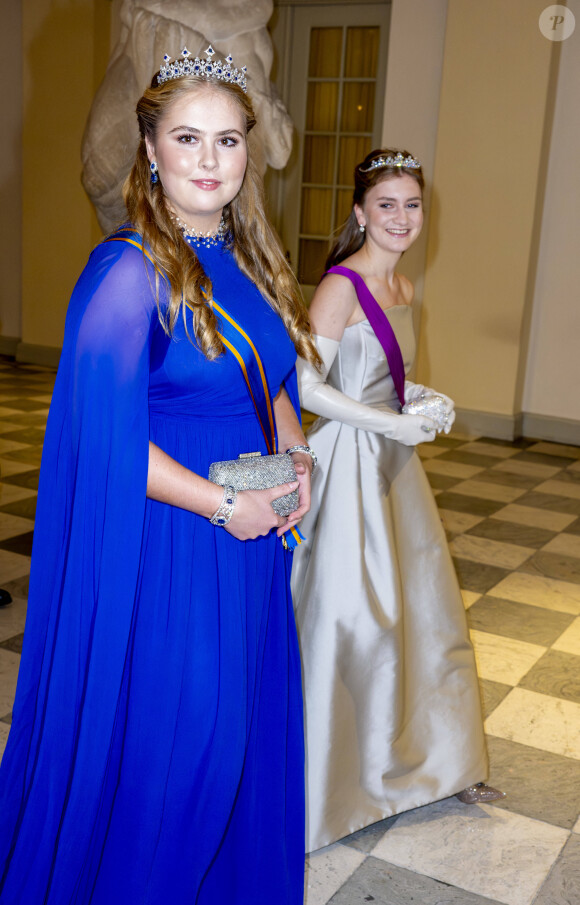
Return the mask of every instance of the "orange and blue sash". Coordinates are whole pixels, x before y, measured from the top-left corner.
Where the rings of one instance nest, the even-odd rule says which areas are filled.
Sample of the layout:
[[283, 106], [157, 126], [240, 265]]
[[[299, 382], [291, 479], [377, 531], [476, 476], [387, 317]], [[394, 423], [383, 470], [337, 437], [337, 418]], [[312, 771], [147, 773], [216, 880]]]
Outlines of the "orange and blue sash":
[[[261, 358], [257, 349], [249, 335], [225, 308], [213, 299], [210, 304], [219, 317], [221, 330], [218, 334], [226, 347], [234, 356], [239, 365], [257, 416], [269, 454], [275, 454], [278, 450], [278, 443], [273, 403]], [[292, 527], [282, 538], [286, 548], [292, 551], [303, 542], [304, 537], [297, 527]]]
[[[219, 336], [224, 345], [233, 355], [239, 366], [255, 410], [264, 438], [268, 454], [276, 454], [278, 444], [273, 402], [266, 377], [265, 369], [258, 351], [251, 338], [243, 328], [223, 306], [214, 300], [208, 302], [218, 316], [220, 324]], [[124, 241], [137, 247], [148, 259], [159, 273], [163, 275], [151, 254], [143, 245], [141, 236], [130, 227], [123, 227], [104, 241]], [[294, 527], [283, 536], [284, 543], [291, 551], [305, 539], [298, 529]], [[193, 310], [193, 306], [186, 302], [187, 307]]]
[[265, 370], [260, 356], [250, 336], [224, 307], [213, 299], [209, 303], [219, 317], [220, 327], [218, 334], [224, 345], [234, 356], [240, 368], [259, 421], [269, 455], [276, 454], [278, 445], [273, 403], [266, 377]]

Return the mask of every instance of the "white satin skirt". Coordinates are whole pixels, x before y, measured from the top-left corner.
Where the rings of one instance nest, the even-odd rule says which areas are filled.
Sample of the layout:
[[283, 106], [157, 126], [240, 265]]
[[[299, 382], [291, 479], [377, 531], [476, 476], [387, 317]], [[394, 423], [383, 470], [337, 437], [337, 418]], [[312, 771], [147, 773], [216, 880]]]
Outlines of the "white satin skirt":
[[437, 507], [419, 458], [414, 449], [340, 423], [318, 420], [308, 438], [322, 463], [314, 475], [312, 509], [300, 527], [308, 540], [295, 552], [292, 582], [303, 664], [307, 758], [307, 850], [313, 851], [381, 819], [452, 795], [469, 785], [486, 779], [488, 767], [474, 654], [468, 634], [463, 603]]

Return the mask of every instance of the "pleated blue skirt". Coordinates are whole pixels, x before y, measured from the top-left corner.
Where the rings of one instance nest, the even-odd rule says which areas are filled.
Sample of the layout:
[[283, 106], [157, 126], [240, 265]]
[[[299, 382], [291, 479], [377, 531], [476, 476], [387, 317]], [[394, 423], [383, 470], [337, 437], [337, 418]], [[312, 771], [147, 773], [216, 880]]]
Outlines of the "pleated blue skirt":
[[[2, 905], [222, 905], [298, 905], [302, 902], [304, 847], [302, 707], [300, 663], [289, 586], [290, 557], [275, 534], [243, 543], [190, 512], [150, 500], [146, 504], [137, 592], [104, 776], [88, 755], [75, 764], [74, 793], [69, 795], [65, 811], [50, 807], [50, 784], [72, 768], [65, 758], [59, 767], [58, 738], [45, 740], [45, 756], [20, 820], [0, 898]], [[195, 472], [207, 473], [209, 461], [231, 457], [232, 449], [251, 450], [261, 443], [254, 416], [215, 421], [151, 415], [151, 440]], [[18, 775], [18, 758], [25, 755], [25, 731], [10, 746], [4, 778]], [[85, 801], [98, 801], [98, 815], [85, 811]], [[23, 726], [35, 718], [24, 712], [17, 721]], [[30, 699], [25, 707], [38, 708], [38, 700]], [[110, 625], [111, 639], [117, 629], [113, 618]]]

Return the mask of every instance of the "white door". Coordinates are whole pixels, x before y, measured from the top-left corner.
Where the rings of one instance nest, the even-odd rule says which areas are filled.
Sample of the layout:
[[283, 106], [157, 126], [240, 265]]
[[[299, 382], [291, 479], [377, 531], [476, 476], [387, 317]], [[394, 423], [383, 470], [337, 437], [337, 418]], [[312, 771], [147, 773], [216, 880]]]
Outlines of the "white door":
[[343, 224], [351, 209], [354, 167], [370, 150], [380, 146], [385, 87], [390, 2], [378, 3], [337, 3], [330, 5], [279, 4], [273, 22], [272, 34], [278, 58], [276, 72], [278, 88], [296, 127], [295, 147], [290, 162], [280, 176], [268, 182], [271, 210], [288, 256], [308, 299], [323, 272], [325, 260], [333, 237]]

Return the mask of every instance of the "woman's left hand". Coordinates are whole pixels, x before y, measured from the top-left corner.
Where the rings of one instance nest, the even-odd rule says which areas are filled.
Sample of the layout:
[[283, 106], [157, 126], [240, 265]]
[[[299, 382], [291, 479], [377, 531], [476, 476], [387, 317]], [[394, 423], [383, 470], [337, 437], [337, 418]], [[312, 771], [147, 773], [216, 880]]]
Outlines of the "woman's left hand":
[[424, 395], [427, 396], [436, 395], [441, 397], [445, 402], [445, 407], [446, 421], [445, 425], [439, 428], [438, 431], [442, 430], [445, 434], [449, 433], [455, 420], [455, 404], [453, 400], [445, 394], [437, 390], [406, 380], [404, 387], [405, 397], [406, 401], [412, 401]]
[[[281, 450], [288, 449], [294, 446], [307, 444], [300, 423], [285, 389], [282, 387], [274, 400], [274, 410], [278, 431], [278, 443]], [[301, 451], [291, 453], [296, 472], [298, 482], [299, 504], [297, 509], [287, 517], [286, 521], [276, 532], [280, 536], [295, 526], [310, 509], [310, 497], [311, 475], [313, 468], [313, 462], [311, 456]]]
[[313, 467], [311, 458], [307, 453], [297, 452], [291, 454], [295, 467], [298, 483], [299, 504], [297, 509], [288, 516], [286, 523], [277, 530], [278, 537], [279, 536], [296, 526], [303, 517], [310, 510], [311, 496], [311, 475]]
[[427, 394], [438, 395], [445, 401], [446, 408], [445, 409], [446, 420], [442, 430], [446, 435], [450, 432], [456, 417], [454, 401], [444, 393], [426, 388]]

